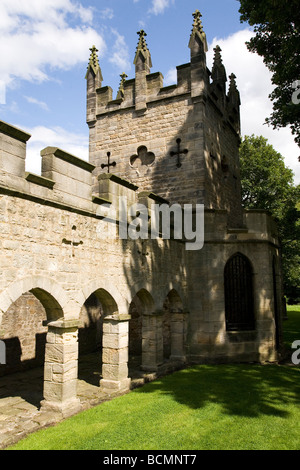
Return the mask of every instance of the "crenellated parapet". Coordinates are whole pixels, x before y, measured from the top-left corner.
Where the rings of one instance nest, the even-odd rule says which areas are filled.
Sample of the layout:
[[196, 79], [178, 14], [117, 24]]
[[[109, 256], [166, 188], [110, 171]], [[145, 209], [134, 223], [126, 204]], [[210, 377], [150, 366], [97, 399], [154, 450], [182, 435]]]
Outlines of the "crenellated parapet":
[[113, 98], [113, 89], [109, 86], [102, 86], [103, 79], [95, 45], [92, 49], [86, 77], [87, 81], [87, 122], [90, 128], [94, 126], [97, 117], [113, 112], [132, 109], [140, 115], [146, 112], [151, 103], [155, 103], [160, 101], [179, 98], [185, 95], [189, 95], [194, 103], [201, 102], [206, 102], [208, 98], [223, 116], [223, 119], [228, 120], [235, 131], [239, 132], [239, 110], [240, 102], [232, 96], [232, 83], [228, 91], [228, 96], [226, 90], [227, 76], [225, 67], [222, 62], [220, 46], [216, 46], [213, 66], [211, 71], [207, 68], [206, 55], [208, 48], [206, 36], [201, 19], [201, 13], [197, 9], [193, 15], [194, 19], [192, 30], [188, 46], [190, 50], [190, 63], [177, 66], [177, 83], [170, 86], [164, 86], [164, 76], [159, 72], [151, 73], [152, 63], [151, 54], [146, 41], [147, 33], [143, 30], [138, 32], [139, 38], [134, 60], [135, 70], [135, 78], [129, 78], [123, 71], [121, 75], [121, 82], [115, 98]]
[[26, 164], [26, 145], [31, 136], [23, 131], [0, 120], [0, 186], [1, 192], [26, 198], [37, 201], [42, 201], [43, 204], [50, 204], [64, 206], [74, 210], [92, 211], [96, 209], [93, 205], [92, 182], [92, 173], [95, 168], [92, 164], [56, 147], [47, 147], [41, 151], [41, 174], [34, 174], [25, 170]]

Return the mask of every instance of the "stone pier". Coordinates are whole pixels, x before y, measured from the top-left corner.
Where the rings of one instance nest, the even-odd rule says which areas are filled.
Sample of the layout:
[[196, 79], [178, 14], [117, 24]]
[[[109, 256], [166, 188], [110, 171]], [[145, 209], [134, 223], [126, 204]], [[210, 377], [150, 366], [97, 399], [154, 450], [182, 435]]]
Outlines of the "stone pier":
[[159, 367], [163, 362], [163, 328], [162, 330], [163, 311], [158, 311], [153, 313], [143, 315], [142, 338], [142, 370], [147, 371], [157, 371]]
[[128, 366], [129, 324], [130, 316], [126, 314], [114, 314], [105, 317], [103, 325], [103, 349], [102, 353], [103, 357], [102, 376], [103, 377], [100, 382], [100, 388], [102, 392], [110, 394], [112, 393], [126, 391], [130, 389], [130, 384], [131, 380], [128, 376]]
[[77, 397], [78, 356], [78, 321], [67, 321], [60, 320], [48, 323], [48, 330], [45, 356], [44, 377], [44, 399], [41, 404], [42, 409], [60, 413], [65, 417], [72, 415], [80, 411], [80, 401]]
[[186, 363], [186, 330], [187, 316], [188, 312], [172, 312], [171, 331], [171, 355], [170, 359], [177, 362], [182, 363]]

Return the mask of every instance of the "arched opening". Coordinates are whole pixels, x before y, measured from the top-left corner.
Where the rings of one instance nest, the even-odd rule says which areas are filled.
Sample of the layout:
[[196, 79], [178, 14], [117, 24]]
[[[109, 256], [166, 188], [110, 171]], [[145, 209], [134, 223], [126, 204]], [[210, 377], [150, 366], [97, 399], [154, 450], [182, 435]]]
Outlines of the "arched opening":
[[31, 292], [26, 292], [14, 302], [4, 314], [2, 318], [1, 329], [4, 333], [1, 338], [4, 342], [6, 346], [6, 364], [0, 368], [0, 376], [6, 375], [31, 368], [42, 366], [44, 362], [47, 328], [43, 324], [47, 319], [47, 315], [45, 309], [39, 300]]
[[98, 387], [102, 376], [102, 355], [103, 333], [103, 323], [106, 316], [114, 314], [118, 312], [118, 307], [113, 297], [104, 289], [100, 288], [91, 294], [86, 300], [81, 309], [79, 320], [78, 340], [79, 346], [78, 378], [90, 384]]
[[227, 261], [224, 271], [224, 281], [225, 307], [226, 327], [227, 331], [238, 331], [255, 330], [254, 302], [253, 289], [253, 272], [251, 264], [247, 257], [240, 253], [236, 253]]
[[[142, 288], [133, 298], [129, 308], [129, 314], [131, 318], [129, 325], [129, 376], [134, 376], [141, 367], [143, 359], [143, 315], [151, 315], [154, 311], [155, 307], [153, 299], [149, 292]], [[145, 341], [144, 346], [145, 348]]]
[[46, 338], [48, 330], [47, 326], [47, 322], [56, 320], [63, 317], [63, 311], [59, 304], [51, 294], [40, 288], [34, 288], [29, 291], [25, 292], [14, 301], [2, 316], [1, 326], [0, 324], [1, 335], [0, 339], [4, 342], [6, 351], [6, 365], [1, 365], [0, 372], [1, 380], [5, 380], [6, 388], [6, 396], [19, 396], [24, 400], [39, 408], [41, 402], [43, 398], [44, 370], [46, 343]]

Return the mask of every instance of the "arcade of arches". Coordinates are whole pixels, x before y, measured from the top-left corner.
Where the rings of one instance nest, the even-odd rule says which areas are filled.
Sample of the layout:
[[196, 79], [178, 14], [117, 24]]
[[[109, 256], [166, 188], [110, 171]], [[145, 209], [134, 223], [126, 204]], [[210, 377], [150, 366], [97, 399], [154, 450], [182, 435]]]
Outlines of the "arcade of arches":
[[92, 293], [86, 300], [80, 311], [79, 321], [64, 320], [64, 313], [57, 301], [43, 289], [36, 288], [21, 295], [3, 315], [1, 326], [5, 331], [5, 340], [7, 357], [6, 365], [1, 367], [1, 376], [44, 365], [44, 377], [42, 409], [61, 412], [64, 417], [81, 409], [77, 395], [77, 379], [85, 374], [81, 368], [81, 358], [92, 354], [96, 356], [94, 375], [98, 378], [99, 391], [110, 394], [129, 390], [131, 379], [147, 372], [156, 372], [185, 364], [186, 330], [186, 313], [179, 295], [173, 288], [166, 297], [161, 310], [155, 310], [155, 303], [150, 293], [145, 288], [137, 292], [129, 306], [129, 314], [120, 314], [117, 304], [111, 294], [101, 288]]

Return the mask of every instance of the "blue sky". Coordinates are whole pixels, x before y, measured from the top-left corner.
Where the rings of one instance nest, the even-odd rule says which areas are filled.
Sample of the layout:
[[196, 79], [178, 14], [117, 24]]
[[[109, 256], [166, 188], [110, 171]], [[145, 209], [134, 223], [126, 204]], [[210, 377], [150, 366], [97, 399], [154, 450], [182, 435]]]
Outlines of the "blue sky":
[[89, 49], [94, 43], [99, 50], [99, 58], [105, 85], [111, 86], [116, 97], [122, 71], [131, 78], [135, 77], [133, 63], [138, 37], [136, 33], [142, 28], [147, 32], [147, 42], [151, 53], [153, 65], [152, 72], [161, 71], [165, 78], [165, 86], [176, 82], [176, 66], [190, 61], [190, 53], [188, 46], [193, 20], [192, 13], [197, 9], [201, 10], [204, 29], [207, 35], [209, 50], [207, 57], [208, 67], [212, 68], [213, 48], [218, 43], [222, 49], [223, 61], [228, 74], [235, 72], [242, 99], [242, 134], [264, 135], [279, 153], [284, 156], [286, 164], [294, 170], [296, 182], [300, 183], [300, 166], [298, 162], [299, 149], [294, 142], [289, 129], [276, 131], [262, 124], [273, 108], [267, 97], [272, 90], [270, 75], [260, 57], [247, 51], [245, 43], [253, 34], [247, 23], [240, 24], [239, 5], [237, 0], [28, 0], [0, 0], [0, 29], [2, 40], [0, 44], [0, 119], [28, 131], [32, 136], [28, 144], [27, 170], [40, 173], [40, 150], [48, 145], [57, 146], [84, 159], [88, 159], [88, 129], [85, 121], [86, 101], [86, 88], [85, 75], [90, 53]]

